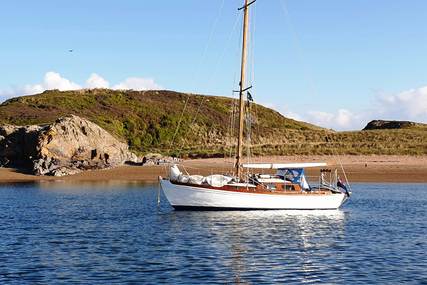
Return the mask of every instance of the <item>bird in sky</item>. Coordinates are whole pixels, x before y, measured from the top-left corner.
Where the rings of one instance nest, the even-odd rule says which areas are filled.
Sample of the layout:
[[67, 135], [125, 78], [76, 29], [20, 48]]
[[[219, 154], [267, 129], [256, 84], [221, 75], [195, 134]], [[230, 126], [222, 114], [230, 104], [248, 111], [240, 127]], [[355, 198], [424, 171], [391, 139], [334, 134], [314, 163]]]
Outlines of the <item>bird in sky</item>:
[[72, 49], [67, 50], [71, 53], [75, 50]]

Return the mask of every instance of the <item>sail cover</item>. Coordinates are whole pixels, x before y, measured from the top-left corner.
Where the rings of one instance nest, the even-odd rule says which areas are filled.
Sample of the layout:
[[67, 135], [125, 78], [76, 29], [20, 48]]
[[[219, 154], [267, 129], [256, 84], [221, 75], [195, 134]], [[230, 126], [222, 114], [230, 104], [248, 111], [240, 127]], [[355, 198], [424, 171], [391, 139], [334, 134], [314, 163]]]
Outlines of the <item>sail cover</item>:
[[245, 164], [241, 165], [245, 168], [262, 169], [275, 169], [300, 168], [321, 167], [327, 166], [327, 163], [309, 162], [311, 163], [272, 163], [274, 164], [268, 163], [261, 163]]

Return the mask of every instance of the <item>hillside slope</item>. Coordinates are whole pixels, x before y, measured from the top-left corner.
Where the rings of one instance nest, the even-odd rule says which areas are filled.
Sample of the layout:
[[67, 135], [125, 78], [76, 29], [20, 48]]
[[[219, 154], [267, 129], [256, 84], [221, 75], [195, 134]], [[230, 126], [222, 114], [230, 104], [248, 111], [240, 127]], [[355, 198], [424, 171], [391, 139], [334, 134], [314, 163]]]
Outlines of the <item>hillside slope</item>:
[[[132, 150], [143, 153], [152, 152], [160, 152], [185, 156], [223, 156], [229, 152], [230, 145], [235, 143], [230, 138], [230, 120], [232, 107], [235, 102], [231, 98], [187, 94], [169, 91], [117, 91], [102, 89], [94, 90], [64, 91], [51, 90], [38, 95], [20, 97], [9, 100], [0, 105], [0, 123], [21, 125], [51, 123], [60, 117], [72, 114], [86, 118], [99, 125], [120, 139], [127, 142]], [[253, 105], [252, 133], [253, 153], [258, 155], [267, 154], [331, 154], [335, 152], [350, 154], [427, 154], [427, 131], [418, 129], [390, 130], [379, 130], [355, 132], [334, 132], [306, 123], [286, 118], [277, 112], [259, 105]], [[182, 118], [182, 122], [174, 138], [187, 97], [189, 98], [187, 107]]]

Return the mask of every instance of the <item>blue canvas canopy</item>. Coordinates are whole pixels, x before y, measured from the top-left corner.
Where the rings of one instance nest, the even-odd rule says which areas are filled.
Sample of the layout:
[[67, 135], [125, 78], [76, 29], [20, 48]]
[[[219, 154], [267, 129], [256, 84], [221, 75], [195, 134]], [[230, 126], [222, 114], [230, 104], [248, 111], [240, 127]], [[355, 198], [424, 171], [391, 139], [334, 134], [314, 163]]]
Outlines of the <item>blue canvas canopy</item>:
[[306, 180], [305, 176], [305, 172], [303, 168], [281, 168], [277, 170], [277, 175], [282, 176], [287, 180], [293, 183], [298, 184], [304, 189], [308, 189], [310, 188]]

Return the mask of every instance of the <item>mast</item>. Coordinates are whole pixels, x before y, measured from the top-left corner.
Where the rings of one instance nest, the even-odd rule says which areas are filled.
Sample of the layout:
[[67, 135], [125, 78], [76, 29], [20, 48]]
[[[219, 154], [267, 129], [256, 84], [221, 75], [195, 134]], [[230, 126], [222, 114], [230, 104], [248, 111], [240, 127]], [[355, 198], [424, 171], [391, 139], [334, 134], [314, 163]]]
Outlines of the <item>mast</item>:
[[242, 170], [241, 164], [243, 149], [243, 141], [244, 119], [245, 106], [244, 97], [244, 91], [248, 89], [245, 87], [246, 81], [246, 70], [247, 48], [247, 44], [249, 21], [249, 6], [256, 1], [249, 2], [249, 0], [245, 0], [244, 6], [238, 10], [244, 10], [243, 31], [242, 51], [241, 62], [241, 73], [239, 87], [239, 125], [238, 144], [236, 160], [236, 175], [240, 179]]

